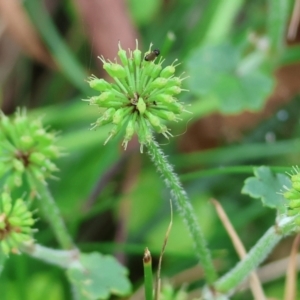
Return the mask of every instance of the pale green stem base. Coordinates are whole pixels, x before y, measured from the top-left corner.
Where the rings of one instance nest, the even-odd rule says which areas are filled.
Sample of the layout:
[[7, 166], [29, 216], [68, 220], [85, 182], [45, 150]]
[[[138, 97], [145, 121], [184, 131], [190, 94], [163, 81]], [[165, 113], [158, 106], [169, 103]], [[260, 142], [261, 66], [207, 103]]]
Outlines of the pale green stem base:
[[79, 250], [75, 249], [69, 250], [60, 250], [48, 248], [38, 244], [25, 244], [21, 249], [22, 252], [27, 254], [32, 257], [48, 263], [54, 265], [55, 265], [61, 268], [66, 269], [72, 265], [73, 265], [77, 260], [79, 264], [79, 257], [80, 253]]
[[271, 251], [276, 245], [283, 237], [283, 233], [277, 232], [278, 228], [276, 229], [274, 225], [265, 233], [257, 243], [249, 252], [246, 257], [242, 260], [229, 272], [222, 277], [214, 284], [214, 288], [219, 292], [223, 293], [227, 293], [236, 287], [263, 261], [264, 261]]
[[196, 252], [199, 258], [205, 273], [206, 281], [207, 279], [208, 284], [212, 284], [216, 280], [217, 276], [216, 272], [213, 265], [210, 253], [208, 249], [202, 232], [200, 228], [192, 206], [191, 205], [185, 191], [182, 187], [180, 182], [177, 176], [173, 171], [172, 166], [168, 162], [162, 151], [160, 150], [159, 146], [155, 141], [151, 141], [147, 146], [149, 155], [156, 166], [158, 170], [163, 176], [165, 182], [167, 186], [171, 191], [172, 199], [174, 202], [190, 233], [194, 243]]
[[37, 197], [39, 201], [39, 206], [42, 212], [49, 223], [60, 245], [64, 249], [71, 249], [75, 248], [72, 240], [66, 228], [57, 206], [46, 185], [34, 177], [35, 176], [27, 172], [27, 177], [31, 187], [31, 189], [37, 193]]

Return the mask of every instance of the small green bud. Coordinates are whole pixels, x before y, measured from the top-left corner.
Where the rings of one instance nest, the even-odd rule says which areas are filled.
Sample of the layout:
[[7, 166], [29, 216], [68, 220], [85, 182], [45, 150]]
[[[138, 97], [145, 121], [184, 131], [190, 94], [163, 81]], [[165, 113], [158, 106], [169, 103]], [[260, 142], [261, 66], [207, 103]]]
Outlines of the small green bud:
[[180, 87], [181, 85], [182, 80], [178, 77], [171, 77], [173, 78], [169, 78], [168, 81], [168, 82], [166, 86], [167, 87], [175, 86]]
[[22, 173], [20, 172], [24, 172], [25, 168], [24, 165], [21, 160], [17, 159], [13, 159], [13, 166], [16, 171]]
[[292, 184], [293, 189], [300, 191], [300, 182], [298, 181], [293, 181]]
[[145, 114], [147, 118], [151, 124], [151, 125], [155, 127], [160, 126], [161, 123], [159, 118], [153, 114], [148, 111], [147, 110]]
[[157, 78], [160, 73], [162, 68], [161, 65], [159, 65], [153, 64], [153, 68], [151, 74], [148, 75], [153, 78]]
[[154, 64], [152, 63], [148, 63], [144, 65], [142, 71], [143, 69], [143, 71], [146, 76], [151, 76], [149, 77], [154, 78], [150, 75], [152, 74]]
[[295, 200], [290, 200], [289, 203], [289, 207], [293, 209], [295, 208], [299, 208], [300, 206], [300, 199], [293, 199]]
[[119, 124], [115, 124], [112, 128], [109, 133], [109, 136], [104, 143], [104, 145], [113, 137], [120, 131], [123, 125], [124, 121], [124, 118], [122, 123], [121, 121]]
[[291, 176], [291, 181], [294, 182], [300, 182], [300, 178], [299, 173], [295, 174]]
[[113, 117], [116, 111], [115, 108], [110, 108], [108, 109], [107, 109], [103, 115], [103, 118], [106, 120], [111, 120], [112, 122], [113, 118]]
[[8, 221], [11, 225], [16, 226], [20, 226], [22, 223], [22, 219], [21, 221], [20, 217], [12, 216], [8, 218]]
[[112, 88], [111, 84], [106, 81], [107, 80], [97, 78], [95, 77], [88, 81], [89, 84], [91, 88], [100, 92], [105, 92], [103, 91], [110, 90]]
[[172, 121], [176, 121], [177, 119], [176, 115], [171, 111], [164, 110], [160, 110], [156, 109], [154, 112], [154, 109], [149, 110], [153, 113], [154, 113], [159, 117], [165, 120]]
[[38, 140], [40, 144], [44, 145], [48, 145], [52, 143], [54, 139], [55, 138], [53, 134], [49, 133], [48, 133], [42, 128], [40, 129], [35, 131], [34, 136], [34, 138]]
[[159, 133], [163, 134], [166, 138], [170, 138], [169, 137], [168, 135], [172, 135], [169, 132], [169, 131], [166, 125], [162, 124], [158, 125], [160, 126], [153, 126], [156, 132]]
[[123, 65], [126, 66], [128, 65], [128, 61], [126, 51], [122, 49], [121, 50], [120, 44], [119, 42], [119, 48], [120, 50], [118, 51], [118, 55]]
[[33, 133], [37, 130], [41, 128], [42, 126], [41, 120], [37, 119], [36, 119], [31, 122], [30, 123], [30, 127], [31, 133]]
[[45, 166], [47, 170], [51, 172], [55, 172], [59, 170], [55, 164], [48, 159], [46, 159], [43, 164]]
[[41, 153], [37, 152], [34, 152], [30, 154], [29, 158], [30, 162], [35, 163], [39, 165], [42, 165], [43, 164], [45, 160], [45, 156]]
[[287, 216], [294, 216], [298, 214], [299, 213], [299, 209], [288, 209], [287, 212]]
[[107, 102], [115, 100], [115, 96], [113, 92], [109, 91], [110, 92], [104, 92], [99, 96], [94, 96], [90, 98], [90, 104], [93, 105], [97, 105], [101, 107], [105, 102]]
[[139, 139], [141, 145], [140, 152], [143, 153], [143, 145], [147, 145], [152, 139], [152, 135], [151, 131], [144, 118], [140, 118], [138, 124], [139, 125], [137, 131], [137, 132]]
[[165, 67], [160, 73], [160, 77], [167, 78], [168, 78], [174, 74], [175, 72], [175, 67], [172, 65]]
[[300, 226], [300, 215], [296, 217], [295, 220], [295, 224], [299, 226]]
[[14, 122], [17, 132], [20, 134], [27, 130], [28, 126], [28, 120], [25, 116], [21, 115], [19, 115], [15, 118], [15, 122]]
[[171, 95], [165, 94], [159, 94], [152, 98], [157, 102], [161, 102], [159, 103], [165, 104], [172, 103], [176, 101]]
[[289, 190], [283, 193], [284, 198], [289, 199], [287, 200], [300, 199], [300, 192], [299, 192], [295, 190]]
[[0, 118], [1, 130], [7, 133], [10, 133], [11, 125], [9, 118], [1, 111], [0, 114]]
[[157, 78], [152, 82], [150, 84], [147, 89], [147, 90], [152, 89], [160, 89], [165, 87], [167, 83], [167, 79], [159, 77]]
[[179, 114], [183, 112], [184, 110], [184, 109], [183, 105], [178, 102], [174, 102], [172, 103], [168, 103], [164, 105], [168, 108], [168, 109], [176, 114]]
[[124, 149], [126, 150], [128, 142], [131, 140], [134, 134], [135, 130], [135, 122], [136, 122], [134, 117], [136, 114], [132, 117], [130, 119], [126, 127], [126, 131], [124, 139], [122, 145], [124, 145]]
[[30, 218], [24, 219], [22, 219], [22, 223], [21, 226], [24, 227], [31, 227], [35, 222], [35, 218], [34, 220], [31, 216]]
[[124, 107], [126, 108], [121, 108], [116, 111], [113, 117], [113, 122], [114, 124], [118, 124], [122, 122], [124, 119], [127, 114], [128, 116], [129, 111], [133, 108], [129, 107]]
[[91, 130], [92, 130], [102, 125], [104, 125], [112, 122], [113, 121], [113, 117], [116, 111], [115, 108], [108, 108], [105, 112], [101, 117], [97, 119], [95, 123], [92, 123], [92, 127]]
[[31, 171], [35, 177], [37, 179], [43, 183], [45, 184], [46, 183], [45, 180], [45, 175], [43, 171], [39, 168], [35, 166], [33, 167], [32, 165]]
[[176, 95], [181, 93], [182, 89], [180, 87], [176, 86], [172, 86], [164, 89], [164, 93], [172, 95]]
[[12, 200], [10, 195], [8, 194], [10, 193], [4, 192], [1, 194], [2, 200], [1, 202], [4, 203], [11, 202]]
[[137, 108], [141, 115], [143, 115], [145, 113], [146, 109], [146, 105], [144, 100], [142, 100], [144, 99], [140, 97], [137, 104]]
[[126, 77], [126, 73], [125, 68], [118, 64], [110, 63], [105, 62], [103, 66], [103, 67], [107, 72], [110, 76], [115, 77], [121, 79]]
[[41, 128], [36, 128], [38, 129], [35, 129], [33, 133], [35, 138], [43, 137], [46, 133], [45, 129]]
[[133, 61], [131, 58], [129, 61], [128, 67], [129, 65], [129, 72], [132, 74], [134, 74], [134, 70], [135, 66]]
[[13, 209], [13, 213], [17, 215], [22, 215], [26, 213], [27, 212], [27, 208], [24, 202], [21, 198], [18, 198], [15, 203]]
[[133, 52], [133, 60], [135, 64], [135, 66], [139, 68], [141, 64], [141, 51], [139, 49], [135, 49]]
[[60, 155], [60, 151], [59, 147], [58, 147], [54, 145], [50, 145], [46, 147], [45, 147], [42, 152], [45, 156], [52, 158], [58, 158]]
[[29, 135], [24, 135], [20, 137], [20, 143], [23, 149], [26, 150], [30, 149], [34, 144], [34, 142], [33, 138]]
[[[2, 211], [6, 214], [10, 214], [12, 207], [12, 201], [10, 197], [7, 195], [9, 194], [3, 193], [2, 196]], [[9, 198], [5, 198], [8, 197], [9, 197]]]

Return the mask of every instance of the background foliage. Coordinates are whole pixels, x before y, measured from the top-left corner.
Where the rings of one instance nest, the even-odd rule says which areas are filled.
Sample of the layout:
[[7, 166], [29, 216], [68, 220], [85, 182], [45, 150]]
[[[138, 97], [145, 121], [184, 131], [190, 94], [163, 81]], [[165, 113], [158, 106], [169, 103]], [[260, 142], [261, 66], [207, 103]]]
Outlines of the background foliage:
[[[31, 116], [45, 115], [44, 122], [54, 129], [61, 131], [60, 144], [69, 153], [58, 162], [60, 179], [49, 184], [67, 225], [82, 251], [97, 251], [116, 254], [122, 263], [128, 267], [135, 290], [142, 282], [142, 253], [147, 245], [155, 258], [159, 253], [170, 218], [169, 195], [148, 158], [140, 153], [135, 143], [124, 153], [117, 138], [103, 146], [108, 130], [89, 131], [89, 125], [99, 113], [80, 100], [92, 95], [85, 80], [91, 73], [104, 76], [96, 56], [109, 52], [111, 60], [116, 56], [118, 38], [133, 49], [135, 37], [146, 52], [151, 41], [169, 63], [179, 58], [181, 72], [186, 76], [185, 87], [191, 92], [182, 94], [181, 100], [192, 105], [188, 108], [193, 114], [182, 115], [184, 122], [172, 127], [175, 138], [169, 141], [159, 139], [186, 188], [214, 255], [220, 273], [234, 265], [238, 258], [209, 200], [213, 197], [220, 201], [248, 249], [274, 221], [274, 213], [246, 195], [241, 194], [244, 180], [252, 174], [252, 165], [289, 166], [299, 163], [300, 137], [299, 112], [300, 70], [299, 19], [295, 26], [298, 34], [288, 37], [294, 1], [221, 1], [192, 1], [128, 0], [122, 16], [117, 9], [111, 24], [92, 30], [80, 5], [74, 1], [49, 1], [27, 0], [18, 9], [9, 10], [9, 5], [16, 5], [17, 0], [0, 6], [1, 22], [5, 26], [0, 41], [4, 46], [1, 55], [1, 104], [4, 111], [11, 114], [17, 106], [26, 106]], [[71, 299], [70, 288], [62, 271], [23, 255], [12, 256], [6, 265], [0, 281], [1, 299], [48, 300]], [[187, 281], [191, 291], [200, 284], [201, 273], [194, 256], [191, 240], [176, 213], [163, 262], [163, 277], [167, 277], [178, 287]], [[275, 280], [267, 276], [265, 288], [268, 296], [282, 298], [285, 268], [283, 268]], [[54, 247], [58, 247], [45, 221], [40, 218], [36, 238], [39, 242]], [[269, 259], [275, 260], [289, 255], [290, 240], [284, 240]], [[24, 16], [31, 22], [39, 40], [17, 29], [26, 23]], [[113, 30], [113, 23], [125, 17], [124, 29], [129, 22], [133, 33], [124, 33], [122, 23], [117, 26], [120, 32], [117, 37]], [[94, 11], [91, 18], [98, 19], [114, 10], [109, 1], [104, 11]], [[234, 299], [252, 299], [247, 291], [237, 295]], [[41, 50], [40, 55], [30, 49], [34, 44]], [[111, 39], [102, 40], [101, 34], [111, 35]], [[22, 35], [29, 41], [29, 45], [22, 43]], [[177, 275], [187, 269], [183, 279]]]

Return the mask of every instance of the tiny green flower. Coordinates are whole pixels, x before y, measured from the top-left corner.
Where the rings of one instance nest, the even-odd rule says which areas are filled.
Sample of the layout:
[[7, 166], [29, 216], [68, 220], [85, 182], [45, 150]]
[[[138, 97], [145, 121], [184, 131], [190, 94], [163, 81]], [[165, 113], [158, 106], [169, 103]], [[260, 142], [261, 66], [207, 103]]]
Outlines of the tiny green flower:
[[[106, 60], [101, 56], [100, 59], [103, 63], [103, 67], [114, 80], [114, 83], [109, 83], [103, 79], [99, 79], [93, 75], [88, 80], [89, 86], [101, 94], [93, 97], [87, 100], [90, 105], [94, 105], [105, 109], [101, 117], [92, 125], [91, 129], [95, 129], [103, 125], [111, 123], [114, 124], [105, 143], [111, 138], [124, 129], [125, 135], [123, 142], [125, 150], [129, 142], [136, 132], [143, 152], [143, 146], [148, 144], [152, 138], [152, 129], [168, 138], [173, 135], [164, 123], [164, 121], [180, 121], [179, 115], [185, 110], [183, 104], [178, 101], [175, 97], [183, 90], [181, 87], [182, 78], [174, 76], [176, 69], [175, 60], [172, 65], [162, 68], [163, 58], [157, 59], [159, 52], [158, 50], [151, 51], [151, 44], [148, 52], [143, 57], [141, 52], [138, 48], [138, 42], [136, 45], [136, 49], [128, 53], [122, 49], [119, 42], [119, 50], [118, 54], [121, 64], [111, 62]], [[155, 52], [158, 55], [151, 55]]]
[[32, 214], [28, 209], [24, 201], [20, 198], [13, 201], [8, 193], [3, 193], [0, 197], [0, 251], [6, 255], [7, 255], [11, 252], [14, 253], [18, 253], [21, 246], [24, 242], [28, 242], [32, 240], [32, 235], [35, 230], [31, 227], [34, 225], [35, 221], [33, 218]]
[[13, 119], [9, 118], [0, 111], [0, 176], [5, 178], [5, 187], [9, 189], [13, 188], [15, 186], [22, 186], [23, 178], [24, 173], [28, 171], [37, 176], [37, 178], [44, 182], [47, 177], [51, 176], [53, 172], [57, 171], [58, 169], [52, 161], [60, 156], [60, 149], [56, 146], [55, 146], [56, 134], [52, 132], [49, 132], [44, 128], [40, 119], [30, 120], [27, 116], [25, 110], [18, 109]]

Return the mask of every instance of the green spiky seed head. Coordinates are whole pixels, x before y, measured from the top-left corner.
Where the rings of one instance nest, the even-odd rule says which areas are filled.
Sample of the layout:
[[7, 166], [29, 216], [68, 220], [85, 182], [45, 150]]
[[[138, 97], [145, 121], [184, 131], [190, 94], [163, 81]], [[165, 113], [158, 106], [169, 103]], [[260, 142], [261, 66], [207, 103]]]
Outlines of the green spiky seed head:
[[50, 177], [58, 169], [52, 160], [58, 158], [61, 154], [60, 148], [55, 145], [57, 138], [55, 132], [49, 132], [45, 129], [44, 129], [40, 118], [32, 120], [28, 118], [25, 110], [18, 109], [13, 118], [9, 118], [0, 111], [0, 176], [6, 177], [5, 186], [6, 188], [11, 189], [15, 186], [20, 186], [22, 185], [25, 172], [39, 173], [39, 179], [44, 182], [46, 178]]
[[[109, 83], [103, 79], [99, 79], [94, 76], [90, 77], [88, 81], [91, 88], [102, 93], [87, 100], [90, 104], [104, 109], [103, 114], [96, 122], [92, 124], [92, 129], [111, 123], [114, 124], [105, 143], [123, 129], [125, 133], [123, 143], [124, 149], [135, 133], [137, 134], [141, 147], [141, 153], [144, 146], [152, 140], [152, 130], [162, 134], [166, 137], [172, 136], [164, 121], [176, 121], [180, 120], [179, 116], [185, 109], [182, 103], [175, 98], [182, 91], [181, 86], [182, 78], [175, 76], [176, 66], [174, 63], [170, 66], [162, 67], [163, 59], [152, 59], [145, 60], [145, 57], [138, 48], [138, 42], [136, 45], [136, 49], [128, 52], [122, 49], [120, 42], [119, 47], [118, 56], [121, 63], [108, 61], [101, 57], [100, 58], [103, 63], [103, 67], [113, 79], [115, 83]], [[151, 53], [151, 44], [147, 54]]]
[[35, 230], [31, 227], [34, 225], [35, 221], [32, 214], [28, 209], [26, 204], [23, 199], [19, 198], [20, 199], [13, 200], [9, 194], [5, 192], [0, 197], [0, 251], [6, 255], [10, 253], [19, 253], [21, 247], [23, 243], [27, 242], [32, 241], [32, 235]]

